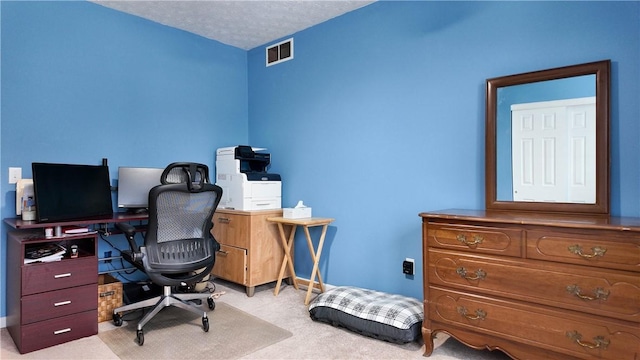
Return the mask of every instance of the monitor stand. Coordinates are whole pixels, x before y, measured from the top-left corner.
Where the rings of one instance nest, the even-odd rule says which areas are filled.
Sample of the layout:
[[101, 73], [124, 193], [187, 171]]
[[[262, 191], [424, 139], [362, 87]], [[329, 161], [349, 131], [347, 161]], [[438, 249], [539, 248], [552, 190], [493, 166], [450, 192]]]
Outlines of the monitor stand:
[[134, 214], [144, 214], [148, 213], [148, 209], [146, 208], [129, 208], [127, 211], [127, 213]]

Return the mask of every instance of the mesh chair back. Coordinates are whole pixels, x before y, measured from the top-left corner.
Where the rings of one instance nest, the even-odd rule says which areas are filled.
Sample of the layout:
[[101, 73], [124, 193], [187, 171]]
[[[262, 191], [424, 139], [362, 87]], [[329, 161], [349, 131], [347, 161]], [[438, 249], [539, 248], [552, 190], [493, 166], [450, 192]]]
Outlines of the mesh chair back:
[[[215, 261], [215, 253], [218, 249], [219, 245], [212, 236], [211, 231], [213, 225], [212, 218], [222, 195], [222, 189], [216, 185], [204, 183], [208, 176], [204, 173], [200, 173], [200, 181], [195, 185], [190, 182], [173, 184], [159, 185], [151, 189], [149, 196], [149, 221], [147, 233], [145, 237], [145, 253], [143, 259], [146, 272], [154, 283], [165, 285], [178, 285], [182, 282], [191, 282], [198, 281], [208, 274], [211, 270]], [[194, 275], [193, 271], [206, 269]], [[182, 170], [176, 168], [175, 172], [179, 174]], [[191, 174], [186, 174], [186, 179], [190, 178]], [[172, 172], [165, 170], [168, 174]]]

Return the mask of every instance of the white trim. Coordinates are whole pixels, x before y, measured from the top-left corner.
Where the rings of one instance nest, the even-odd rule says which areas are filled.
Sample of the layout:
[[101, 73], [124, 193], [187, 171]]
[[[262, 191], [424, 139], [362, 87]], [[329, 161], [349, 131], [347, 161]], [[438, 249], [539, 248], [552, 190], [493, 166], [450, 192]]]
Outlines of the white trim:
[[591, 97], [575, 98], [569, 99], [557, 100], [537, 102], [514, 104], [510, 106], [512, 111], [516, 110], [545, 108], [552, 107], [571, 106], [578, 105], [582, 105], [595, 104], [596, 97], [595, 96]]

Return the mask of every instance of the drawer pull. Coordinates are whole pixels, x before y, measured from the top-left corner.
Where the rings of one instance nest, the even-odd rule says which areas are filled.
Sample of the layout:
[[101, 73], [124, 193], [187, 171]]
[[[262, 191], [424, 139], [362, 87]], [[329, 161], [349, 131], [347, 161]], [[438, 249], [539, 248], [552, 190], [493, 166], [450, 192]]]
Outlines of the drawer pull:
[[590, 296], [581, 294], [581, 290], [579, 286], [575, 285], [570, 285], [565, 288], [570, 293], [576, 296], [581, 299], [586, 300], [607, 300], [608, 296], [611, 295], [609, 291], [599, 287], [593, 290], [594, 296]]
[[481, 244], [484, 240], [482, 236], [476, 235], [473, 236], [473, 241], [469, 242], [466, 238], [466, 235], [462, 234], [458, 234], [456, 238], [460, 242], [465, 245], [470, 247], [475, 246]]
[[71, 301], [67, 300], [69, 301], [65, 301], [54, 303], [54, 307], [63, 306], [63, 305], [67, 305], [71, 304]]
[[576, 331], [568, 331], [565, 335], [582, 347], [591, 349], [595, 349], [599, 348], [606, 349], [610, 342], [611, 341], [607, 340], [602, 336], [597, 336], [593, 338], [594, 343], [582, 342], [582, 335]]
[[55, 336], [56, 335], [57, 335], [69, 332], [71, 331], [71, 328], [64, 328], [66, 329], [57, 330], [53, 332]]
[[467, 310], [464, 306], [461, 306], [457, 307], [457, 312], [469, 320], [483, 320], [486, 318], [487, 314], [484, 310], [480, 309], [476, 309], [475, 313], [475, 317], [474, 315], [469, 315]]
[[58, 274], [54, 275], [54, 277], [55, 279], [69, 277], [73, 274], [70, 273], [66, 273], [62, 274]]
[[228, 252], [227, 251], [219, 250], [217, 252], [218, 255], [223, 256], [227, 256], [228, 254]]
[[567, 247], [570, 252], [579, 256], [586, 259], [589, 259], [597, 257], [602, 257], [606, 253], [607, 249], [597, 246], [592, 248], [592, 252], [591, 254], [587, 254], [583, 253], [582, 247], [579, 245], [574, 245]]
[[228, 224], [226, 223], [230, 223], [230, 219], [228, 218], [220, 217], [219, 219], [218, 217], [218, 222]]
[[473, 275], [467, 275], [467, 271], [464, 267], [460, 267], [456, 269], [456, 273], [461, 277], [467, 280], [472, 280], [472, 281], [476, 280], [480, 280], [486, 278], [486, 272], [481, 269], [476, 270], [475, 272], [475, 276]]

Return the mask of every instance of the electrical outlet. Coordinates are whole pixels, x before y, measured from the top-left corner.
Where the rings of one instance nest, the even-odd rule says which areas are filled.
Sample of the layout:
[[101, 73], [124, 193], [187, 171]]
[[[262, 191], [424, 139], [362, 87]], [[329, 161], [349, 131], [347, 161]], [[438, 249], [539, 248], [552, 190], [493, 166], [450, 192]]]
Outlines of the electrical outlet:
[[403, 273], [407, 275], [414, 275], [414, 267], [415, 263], [414, 259], [408, 258], [406, 258], [403, 262]]
[[22, 168], [16, 167], [9, 167], [9, 184], [15, 184], [20, 180], [22, 179]]

